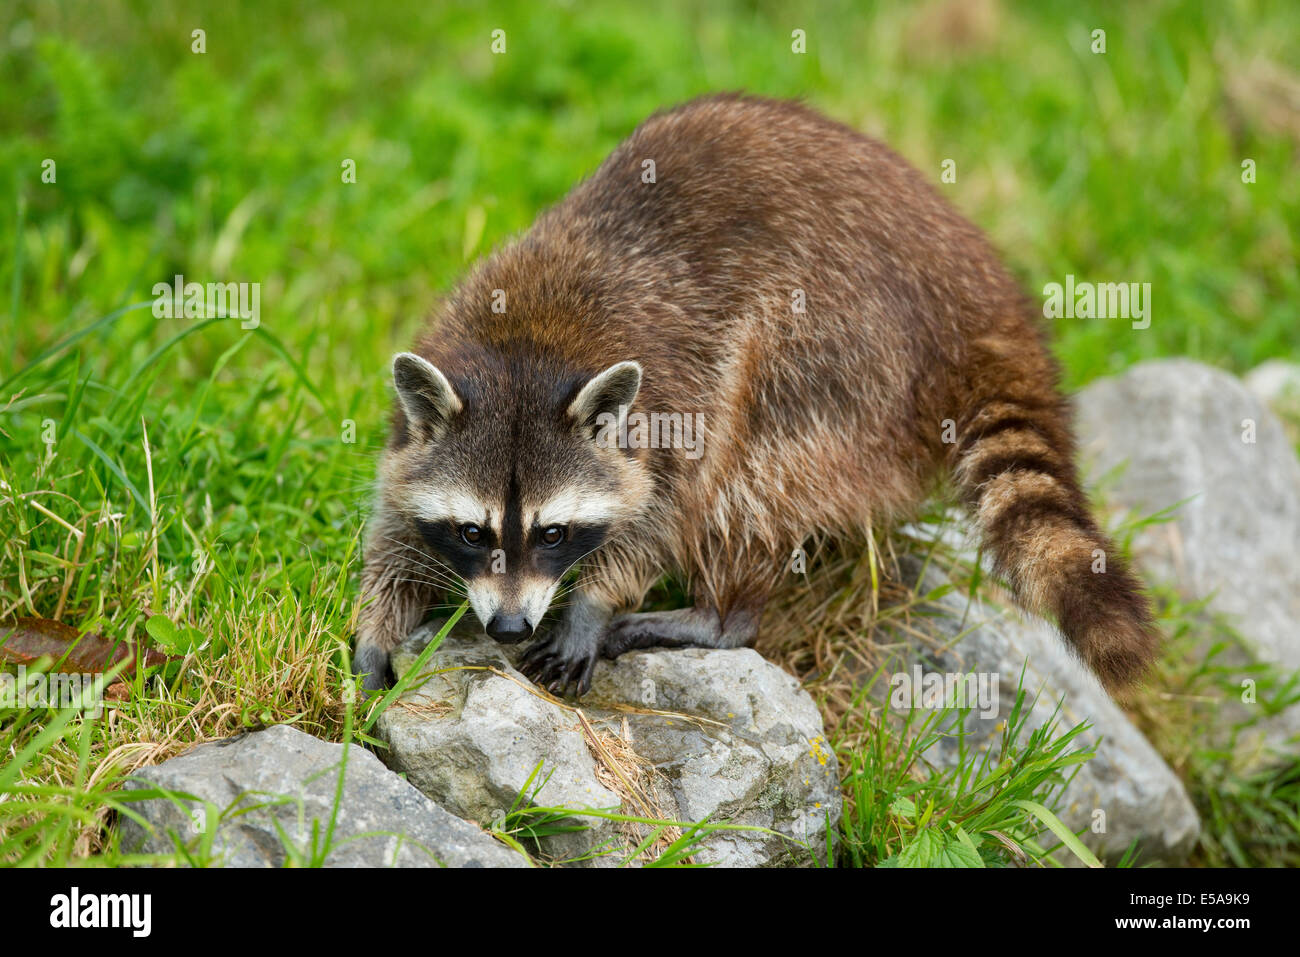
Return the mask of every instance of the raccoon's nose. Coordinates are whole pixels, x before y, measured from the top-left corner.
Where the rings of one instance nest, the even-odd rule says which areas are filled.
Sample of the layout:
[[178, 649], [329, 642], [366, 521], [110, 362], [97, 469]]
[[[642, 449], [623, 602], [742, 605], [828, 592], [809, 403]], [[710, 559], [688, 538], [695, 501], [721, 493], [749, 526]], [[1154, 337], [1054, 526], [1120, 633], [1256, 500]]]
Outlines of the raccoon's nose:
[[486, 627], [487, 633], [498, 642], [505, 644], [512, 644], [520, 642], [531, 635], [532, 629], [528, 624], [523, 614], [506, 615], [498, 612], [491, 618]]

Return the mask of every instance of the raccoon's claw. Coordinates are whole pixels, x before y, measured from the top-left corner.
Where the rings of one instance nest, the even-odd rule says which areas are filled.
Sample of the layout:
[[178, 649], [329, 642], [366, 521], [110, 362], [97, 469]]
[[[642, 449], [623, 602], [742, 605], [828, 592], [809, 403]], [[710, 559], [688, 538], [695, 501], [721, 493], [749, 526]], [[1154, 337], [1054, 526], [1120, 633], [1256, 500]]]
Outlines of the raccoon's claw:
[[550, 657], [553, 651], [553, 640], [535, 641], [521, 656], [518, 666], [519, 670], [526, 676], [533, 679], [542, 661]]
[[595, 651], [566, 649], [563, 644], [554, 640], [548, 640], [534, 645], [526, 651], [518, 666], [523, 674], [552, 693], [564, 694], [573, 685], [575, 696], [581, 696], [590, 690], [592, 676], [597, 658]]

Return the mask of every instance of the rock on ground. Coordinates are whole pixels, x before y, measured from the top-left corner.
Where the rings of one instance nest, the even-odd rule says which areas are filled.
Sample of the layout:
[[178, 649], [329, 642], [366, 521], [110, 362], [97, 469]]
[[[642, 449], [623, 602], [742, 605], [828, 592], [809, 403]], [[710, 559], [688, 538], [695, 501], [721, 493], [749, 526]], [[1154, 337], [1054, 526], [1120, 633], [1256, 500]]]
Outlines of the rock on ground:
[[[652, 763], [662, 777], [656, 780], [660, 801], [682, 821], [721, 820], [771, 829], [800, 842], [810, 841], [823, 861], [826, 853], [825, 828], [829, 819], [833, 836], [842, 810], [836, 759], [825, 740], [822, 718], [812, 699], [792, 677], [751, 649], [686, 649], [670, 652], [636, 652], [621, 657], [613, 666], [596, 669], [589, 705], [606, 711], [605, 720], [614, 723], [620, 706], [633, 701], [645, 708], [694, 716], [698, 721], [641, 713], [625, 714], [637, 754]], [[756, 832], [717, 831], [696, 859], [728, 866], [755, 866], [808, 863], [808, 852], [788, 839]]]
[[[910, 670], [919, 663], [923, 674], [995, 674], [988, 710], [975, 709], [965, 718], [964, 742], [968, 750], [986, 748], [998, 740], [1015, 704], [1022, 669], [1030, 714], [1022, 740], [1052, 719], [1058, 702], [1064, 700], [1058, 718], [1058, 734], [1086, 721], [1092, 726], [1076, 739], [1077, 747], [1097, 746], [1096, 756], [1082, 765], [1057, 804], [1058, 815], [1072, 830], [1087, 829], [1082, 838], [1103, 860], [1118, 861], [1135, 838], [1140, 846], [1139, 863], [1177, 864], [1192, 850], [1199, 832], [1199, 818], [1178, 777], [1088, 671], [1067, 648], [1050, 624], [985, 604], [969, 604], [966, 595], [951, 591], [919, 609], [918, 626], [927, 630], [924, 640], [913, 631], [896, 633], [895, 659], [884, 667], [887, 674]], [[926, 752], [926, 759], [941, 768], [957, 765], [962, 738], [954, 733]], [[916, 582], [922, 566], [915, 558], [900, 558], [903, 582]], [[946, 582], [934, 567], [927, 569], [920, 593], [929, 594]]]
[[[714, 830], [694, 852], [694, 861], [732, 867], [811, 864], [807, 843], [824, 857], [827, 819], [834, 835], [841, 808], [836, 761], [825, 741], [821, 718], [811, 699], [792, 678], [750, 649], [635, 652], [596, 666], [592, 690], [574, 706], [551, 699], [515, 670], [506, 650], [464, 622], [446, 637], [424, 669], [429, 677], [402, 697], [376, 724], [376, 733], [388, 746], [383, 758], [435, 801], [466, 818], [483, 821], [503, 818], [540, 764], [525, 804], [573, 809], [596, 808], [689, 824], [704, 820], [769, 830]], [[588, 829], [545, 838], [540, 849], [555, 860], [597, 854], [596, 865], [619, 864], [646, 829], [574, 814], [570, 819]], [[404, 673], [438, 628], [435, 622], [415, 632], [394, 657], [395, 672]], [[539, 794], [530, 792], [549, 774]]]
[[[126, 787], [135, 790], [158, 786], [198, 800], [156, 798], [130, 805], [148, 821], [148, 829], [122, 815], [122, 849], [133, 852], [170, 853], [178, 841], [193, 848], [199, 846], [199, 826], [209, 826], [205, 800], [222, 813], [212, 844], [214, 863], [236, 867], [275, 867], [287, 862], [286, 840], [308, 859], [312, 856], [314, 826], [323, 839], [333, 813], [344, 746], [325, 742], [285, 724], [203, 745], [136, 774]], [[382, 765], [369, 751], [355, 745], [348, 751], [345, 781], [330, 847], [322, 863], [334, 867], [527, 866], [526, 859], [474, 826], [445, 811]]]
[[[375, 725], [375, 735], [389, 746], [380, 756], [394, 770], [405, 774], [409, 782], [456, 815], [489, 826], [504, 820], [522, 794], [538, 791], [532, 806], [618, 811], [621, 799], [601, 782], [577, 715], [537, 695], [531, 682], [513, 669], [501, 646], [464, 621], [444, 641], [424, 670], [438, 673], [417, 684], [385, 712]], [[554, 857], [575, 857], [617, 834], [618, 823], [596, 817], [566, 817], [566, 824], [588, 826], [589, 834], [559, 833], [545, 841], [545, 850]], [[412, 666], [418, 653], [437, 631], [437, 623], [417, 630], [393, 656], [394, 673], [403, 674]]]
[[1300, 364], [1279, 359], [1271, 359], [1261, 364], [1246, 375], [1244, 381], [1246, 388], [1282, 418], [1294, 420], [1300, 419]]
[[[1174, 507], [1173, 521], [1144, 528], [1134, 541], [1135, 558], [1151, 578], [1173, 582], [1190, 598], [1209, 598], [1209, 609], [1227, 616], [1263, 660], [1291, 673], [1300, 667], [1300, 466], [1293, 445], [1276, 417], [1250, 390], [1229, 374], [1187, 359], [1143, 362], [1116, 378], [1097, 381], [1082, 392], [1078, 400], [1078, 422], [1084, 456], [1093, 462], [1096, 475], [1118, 470], [1109, 500], [1143, 516]], [[1300, 707], [1293, 707], [1270, 721], [1269, 744], [1294, 752], [1300, 727]]]

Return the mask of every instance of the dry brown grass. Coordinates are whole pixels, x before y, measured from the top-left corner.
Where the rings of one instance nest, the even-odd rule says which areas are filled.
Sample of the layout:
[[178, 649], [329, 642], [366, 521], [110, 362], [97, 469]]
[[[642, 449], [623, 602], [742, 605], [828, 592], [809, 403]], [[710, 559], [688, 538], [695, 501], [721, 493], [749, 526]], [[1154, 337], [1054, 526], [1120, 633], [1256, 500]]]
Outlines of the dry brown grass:
[[[597, 780], [619, 797], [624, 814], [658, 820], [668, 820], [672, 817], [657, 799], [661, 788], [667, 786], [663, 776], [652, 763], [635, 751], [628, 721], [624, 716], [617, 731], [593, 725], [581, 710], [577, 708], [576, 713], [582, 726], [585, 740], [595, 762]], [[627, 853], [635, 849], [655, 830], [652, 825], [634, 821], [622, 821], [619, 826]], [[663, 829], [656, 839], [640, 852], [638, 860], [652, 860], [682, 836], [680, 827], [670, 826]]]
[[[906, 551], [915, 554], [916, 542], [882, 534], [870, 541], [850, 541], [828, 544], [811, 557], [807, 574], [797, 578], [775, 595], [764, 616], [764, 629], [755, 648], [798, 679], [817, 701], [830, 739], [842, 755], [857, 745], [878, 719], [878, 708], [862, 694], [864, 686], [902, 648], [901, 638], [937, 647], [941, 642], [923, 612], [922, 594], [917, 593], [917, 582], [904, 580], [899, 570], [898, 555]], [[945, 549], [935, 548], [931, 559], [961, 584], [969, 580], [969, 572]]]

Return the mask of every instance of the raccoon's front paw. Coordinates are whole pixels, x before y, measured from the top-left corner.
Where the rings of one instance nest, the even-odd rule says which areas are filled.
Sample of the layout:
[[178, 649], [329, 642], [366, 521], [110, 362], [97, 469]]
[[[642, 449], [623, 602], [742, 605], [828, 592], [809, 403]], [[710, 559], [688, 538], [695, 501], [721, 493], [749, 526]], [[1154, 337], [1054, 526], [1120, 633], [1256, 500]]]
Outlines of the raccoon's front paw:
[[353, 671], [355, 675], [362, 676], [362, 689], [368, 695], [383, 691], [389, 686], [390, 666], [389, 655], [375, 644], [361, 643], [357, 648], [353, 660]]
[[577, 641], [560, 634], [537, 640], [524, 654], [520, 661], [519, 670], [526, 676], [552, 693], [564, 694], [572, 684], [575, 696], [581, 696], [590, 690], [592, 675], [598, 656], [596, 643], [591, 641]]

